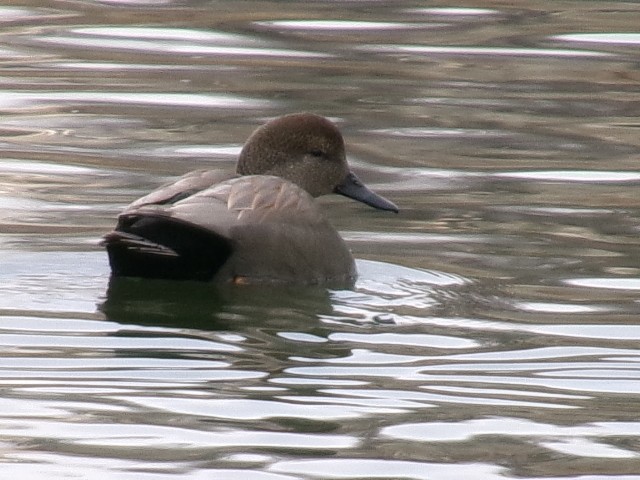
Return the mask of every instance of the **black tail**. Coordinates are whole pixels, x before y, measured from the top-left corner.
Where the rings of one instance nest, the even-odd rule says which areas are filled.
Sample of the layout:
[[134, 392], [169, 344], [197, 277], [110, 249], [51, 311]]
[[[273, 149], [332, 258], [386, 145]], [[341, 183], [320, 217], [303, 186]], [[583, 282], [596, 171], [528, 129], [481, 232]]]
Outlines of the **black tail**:
[[115, 230], [105, 236], [102, 243], [106, 247], [113, 276], [119, 276], [178, 280], [187, 280], [210, 281], [232, 253], [232, 245], [228, 239], [215, 233], [191, 224], [165, 216], [131, 214], [121, 216]]

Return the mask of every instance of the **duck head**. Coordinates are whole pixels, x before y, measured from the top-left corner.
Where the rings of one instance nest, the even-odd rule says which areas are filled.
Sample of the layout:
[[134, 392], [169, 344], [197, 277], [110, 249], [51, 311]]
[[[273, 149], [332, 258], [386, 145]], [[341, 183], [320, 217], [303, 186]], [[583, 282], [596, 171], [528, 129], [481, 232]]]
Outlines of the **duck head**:
[[246, 142], [240, 154], [236, 172], [241, 175], [272, 175], [280, 177], [298, 185], [314, 197], [332, 193], [340, 194], [364, 203], [378, 209], [398, 212], [396, 205], [366, 187], [349, 168], [346, 158], [344, 140], [338, 128], [330, 121], [324, 117], [308, 113], [297, 113], [283, 116], [275, 119], [256, 129]]

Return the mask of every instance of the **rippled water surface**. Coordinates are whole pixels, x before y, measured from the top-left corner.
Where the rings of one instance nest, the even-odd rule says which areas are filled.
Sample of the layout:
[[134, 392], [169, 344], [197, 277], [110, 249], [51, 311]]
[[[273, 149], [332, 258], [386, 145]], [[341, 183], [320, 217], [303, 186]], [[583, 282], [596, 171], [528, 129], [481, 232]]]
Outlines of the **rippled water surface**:
[[[428, 2], [110, 1], [74, 2], [30, 0], [0, 5], [0, 469], [3, 478], [198, 479], [592, 479], [640, 479], [640, 122], [640, 10], [635, 2]], [[361, 278], [352, 290], [309, 288], [216, 288], [201, 284], [110, 280], [106, 254], [97, 243], [127, 203], [174, 176], [196, 168], [231, 168], [247, 134], [267, 119], [294, 111], [313, 111], [334, 119], [345, 134], [351, 164], [367, 183], [401, 206], [400, 215], [376, 211], [342, 198], [323, 198], [321, 203], [356, 255]]]

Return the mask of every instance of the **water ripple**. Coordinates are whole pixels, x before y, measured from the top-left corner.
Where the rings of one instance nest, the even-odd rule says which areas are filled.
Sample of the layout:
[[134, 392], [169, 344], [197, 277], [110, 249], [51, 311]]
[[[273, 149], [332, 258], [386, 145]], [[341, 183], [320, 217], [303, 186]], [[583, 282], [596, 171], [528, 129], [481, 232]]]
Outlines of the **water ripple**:
[[597, 43], [605, 44], [632, 45], [640, 45], [640, 33], [575, 33], [573, 34], [569, 34], [557, 35], [553, 37], [554, 39], [572, 42]]
[[417, 29], [438, 26], [433, 24], [421, 23], [389, 22], [363, 21], [333, 20], [279, 20], [281, 21], [256, 22], [256, 25], [296, 30], [315, 30], [332, 32], [339, 31], [371, 31], [376, 33], [380, 31], [413, 29]]
[[584, 50], [558, 49], [530, 48], [498, 47], [480, 47], [470, 46], [460, 47], [456, 46], [402, 45], [370, 45], [357, 48], [363, 51], [388, 54], [421, 55], [427, 56], [434, 55], [463, 56], [522, 57], [574, 58], [592, 59], [612, 57], [614, 54], [603, 52]]
[[31, 40], [31, 42], [51, 47], [53, 46], [84, 49], [96, 49], [110, 51], [133, 51], [147, 54], [182, 55], [222, 55], [285, 58], [295, 57], [326, 58], [333, 55], [315, 52], [285, 49], [272, 46], [253, 38], [221, 33], [186, 29], [142, 27], [94, 27], [72, 29], [67, 33], [45, 34]]
[[16, 111], [32, 108], [40, 109], [44, 106], [76, 104], [111, 104], [119, 106], [128, 105], [143, 106], [182, 107], [215, 108], [227, 109], [267, 107], [269, 103], [265, 101], [238, 97], [221, 94], [196, 94], [161, 92], [163, 93], [155, 93], [104, 91], [100, 92], [82, 91], [36, 92], [0, 91], [0, 109]]
[[494, 480], [503, 479], [504, 468], [498, 466], [478, 463], [463, 465], [458, 464], [455, 470], [451, 465], [426, 462], [419, 462], [396, 460], [378, 460], [358, 458], [350, 459], [345, 458], [329, 460], [298, 460], [280, 461], [273, 465], [269, 470], [284, 473], [290, 473], [327, 479], [394, 478], [403, 478], [419, 480], [447, 480], [451, 478], [468, 478], [476, 480]]

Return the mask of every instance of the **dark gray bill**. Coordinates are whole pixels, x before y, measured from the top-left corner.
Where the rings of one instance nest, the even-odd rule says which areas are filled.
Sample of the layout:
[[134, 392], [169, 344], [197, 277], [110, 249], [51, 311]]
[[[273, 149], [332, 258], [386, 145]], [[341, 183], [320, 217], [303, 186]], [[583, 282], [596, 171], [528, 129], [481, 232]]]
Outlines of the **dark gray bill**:
[[398, 209], [396, 205], [383, 197], [375, 193], [368, 188], [358, 179], [356, 175], [350, 172], [345, 178], [342, 183], [335, 187], [334, 192], [364, 203], [377, 209], [390, 211], [398, 213]]

